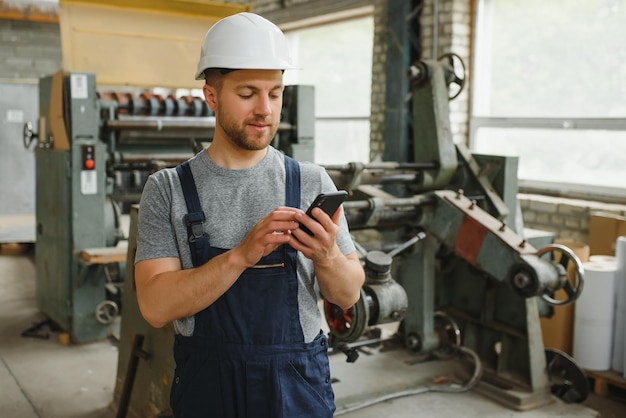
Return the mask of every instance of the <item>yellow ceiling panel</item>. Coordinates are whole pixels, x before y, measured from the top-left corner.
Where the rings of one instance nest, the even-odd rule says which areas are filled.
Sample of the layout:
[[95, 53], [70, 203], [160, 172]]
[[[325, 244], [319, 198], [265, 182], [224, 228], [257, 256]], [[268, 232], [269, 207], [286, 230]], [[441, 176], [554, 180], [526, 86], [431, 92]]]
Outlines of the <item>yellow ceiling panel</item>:
[[95, 72], [98, 85], [185, 88], [199, 88], [202, 83], [193, 79], [204, 34], [215, 22], [223, 17], [250, 9], [246, 6], [199, 0], [59, 0], [59, 13], [64, 71]]

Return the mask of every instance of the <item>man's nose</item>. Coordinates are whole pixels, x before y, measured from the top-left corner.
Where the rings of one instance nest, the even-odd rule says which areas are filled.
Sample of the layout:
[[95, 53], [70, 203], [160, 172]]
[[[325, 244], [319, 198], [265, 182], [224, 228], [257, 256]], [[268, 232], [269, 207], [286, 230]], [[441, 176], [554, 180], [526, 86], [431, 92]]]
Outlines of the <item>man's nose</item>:
[[266, 96], [259, 95], [254, 109], [256, 114], [263, 115], [269, 115], [272, 111], [271, 107], [270, 98]]

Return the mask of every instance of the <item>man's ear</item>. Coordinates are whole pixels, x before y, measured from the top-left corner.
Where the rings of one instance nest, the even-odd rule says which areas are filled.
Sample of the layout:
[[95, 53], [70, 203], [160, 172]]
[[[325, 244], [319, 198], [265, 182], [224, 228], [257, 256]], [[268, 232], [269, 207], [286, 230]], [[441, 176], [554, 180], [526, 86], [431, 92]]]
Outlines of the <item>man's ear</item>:
[[203, 91], [205, 99], [209, 107], [212, 111], [215, 111], [217, 107], [217, 90], [212, 86], [208, 84], [204, 84], [203, 87]]

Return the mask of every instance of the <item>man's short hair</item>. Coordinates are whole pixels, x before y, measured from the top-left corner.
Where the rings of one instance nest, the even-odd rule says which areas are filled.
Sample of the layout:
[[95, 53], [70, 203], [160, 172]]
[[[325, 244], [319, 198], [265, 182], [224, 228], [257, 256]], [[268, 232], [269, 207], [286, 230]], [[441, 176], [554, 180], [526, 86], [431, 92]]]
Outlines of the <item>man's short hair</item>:
[[206, 84], [208, 84], [218, 89], [222, 87], [222, 76], [234, 70], [230, 69], [218, 68], [209, 68], [204, 71], [205, 80]]

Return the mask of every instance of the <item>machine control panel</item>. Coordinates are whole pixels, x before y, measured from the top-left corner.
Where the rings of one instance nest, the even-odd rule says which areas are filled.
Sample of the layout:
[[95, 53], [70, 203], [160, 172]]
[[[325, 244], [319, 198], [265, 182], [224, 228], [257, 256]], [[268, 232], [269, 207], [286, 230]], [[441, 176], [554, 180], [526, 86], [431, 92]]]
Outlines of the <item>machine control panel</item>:
[[94, 145], [82, 145], [82, 154], [83, 170], [95, 170], [95, 149]]

